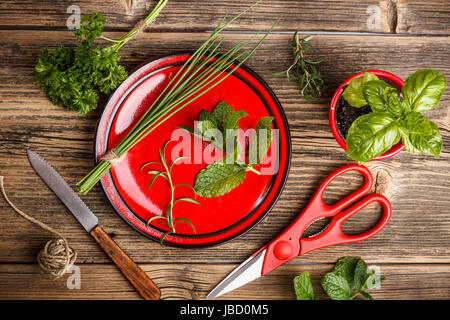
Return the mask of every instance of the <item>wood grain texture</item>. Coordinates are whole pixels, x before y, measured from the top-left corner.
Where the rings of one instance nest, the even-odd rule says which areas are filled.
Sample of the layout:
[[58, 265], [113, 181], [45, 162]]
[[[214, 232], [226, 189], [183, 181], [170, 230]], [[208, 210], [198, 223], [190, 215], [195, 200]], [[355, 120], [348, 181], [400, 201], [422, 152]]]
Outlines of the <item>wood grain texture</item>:
[[[392, 19], [389, 11], [391, 0], [372, 1], [330, 0], [324, 1], [304, 0], [300, 1], [284, 0], [266, 0], [242, 17], [237, 22], [230, 26], [230, 30], [253, 30], [268, 29], [275, 20], [282, 19], [275, 30], [292, 30], [296, 28], [302, 30], [352, 32], [380, 32], [387, 33], [392, 32], [390, 20]], [[136, 1], [133, 10], [127, 10], [120, 0], [110, 0], [102, 1], [100, 5], [94, 1], [84, 0], [74, 1], [62, 1], [44, 0], [40, 1], [26, 0], [7, 0], [0, 3], [0, 27], [25, 28], [66, 28], [66, 22], [72, 12], [67, 12], [70, 5], [77, 5], [83, 15], [97, 11], [101, 11], [106, 17], [108, 30], [124, 30], [130, 28], [139, 20], [145, 17], [158, 1]], [[152, 27], [153, 31], [163, 32], [168, 31], [198, 31], [211, 30], [225, 14], [235, 15], [256, 1], [252, 0], [230, 0], [220, 1], [202, 0], [192, 1], [170, 0]], [[379, 20], [378, 24], [369, 26], [367, 21], [375, 14]]]
[[446, 0], [434, 0], [430, 1], [412, 0], [397, 0], [396, 4], [397, 14], [397, 26], [396, 31], [397, 33], [424, 34], [449, 34], [448, 26], [450, 25], [450, 2]]
[[[98, 185], [83, 198], [110, 235], [153, 280], [160, 287], [163, 299], [201, 299], [235, 267], [289, 224], [307, 202], [322, 179], [334, 169], [351, 162], [333, 138], [328, 124], [328, 105], [334, 89], [349, 76], [358, 71], [369, 69], [382, 69], [396, 74], [404, 79], [415, 70], [426, 67], [441, 70], [450, 80], [450, 2], [445, 0], [365, 0], [361, 1], [339, 0], [316, 1], [266, 0], [229, 27], [224, 43], [228, 47], [257, 30], [269, 28], [275, 19], [282, 18], [274, 33], [246, 64], [264, 78], [279, 98], [286, 113], [291, 131], [293, 153], [290, 174], [281, 197], [270, 214], [252, 230], [238, 239], [217, 247], [198, 249], [161, 248], [158, 244], [136, 233], [114, 211]], [[29, 166], [25, 149], [30, 148], [44, 156], [72, 186], [93, 167], [93, 139], [96, 123], [107, 97], [102, 97], [99, 109], [83, 117], [52, 105], [32, 82], [33, 67], [41, 47], [76, 46], [76, 40], [66, 26], [69, 5], [78, 4], [82, 15], [101, 10], [107, 20], [107, 37], [118, 38], [148, 13], [157, 1], [135, 0], [135, 8], [124, 8], [120, 0], [91, 1], [5, 0], [0, 3], [0, 174], [5, 176], [6, 191], [17, 207], [59, 230], [78, 252], [77, 266], [81, 267], [81, 289], [67, 290], [68, 275], [56, 281], [45, 279], [39, 272], [35, 256], [51, 236], [21, 218], [0, 198], [0, 299], [139, 299], [139, 295], [97, 245]], [[440, 104], [426, 115], [440, 127], [444, 143], [441, 159], [403, 152], [393, 158], [366, 164], [376, 174], [380, 170], [388, 172], [393, 213], [392, 219], [381, 233], [366, 242], [326, 248], [310, 253], [239, 289], [225, 295], [223, 299], [295, 299], [292, 278], [304, 271], [310, 271], [317, 296], [326, 298], [319, 280], [341, 256], [362, 256], [368, 263], [378, 265], [387, 279], [380, 289], [370, 291], [376, 299], [450, 299], [450, 177], [450, 90], [446, 91]], [[129, 71], [146, 61], [177, 52], [185, 52], [198, 47], [225, 13], [237, 14], [254, 0], [193, 1], [171, 0], [151, 28], [121, 49], [122, 62]], [[328, 34], [315, 36], [307, 56], [323, 61], [320, 68], [329, 85], [329, 91], [318, 101], [310, 104], [301, 98], [295, 83], [269, 74], [287, 68], [292, 58], [287, 42], [291, 35], [284, 33], [295, 29]], [[326, 192], [326, 201], [331, 204], [358, 187], [362, 180], [357, 175], [349, 174], [335, 181]], [[343, 225], [347, 233], [354, 234], [370, 227], [379, 218], [379, 207], [371, 206]], [[327, 221], [311, 225], [307, 235], [317, 232]], [[374, 29], [371, 18], [377, 18], [379, 23]]]
[[[55, 282], [44, 278], [39, 272], [38, 266], [33, 265], [14, 264], [10, 265], [0, 265], [0, 299], [32, 299], [38, 297], [42, 299], [138, 299], [139, 295], [113, 266], [109, 265], [84, 264], [80, 266], [80, 289], [67, 289], [67, 282], [72, 275], [67, 275]], [[450, 290], [448, 286], [450, 279], [450, 269], [448, 265], [411, 264], [384, 264], [378, 265], [381, 274], [385, 275], [386, 279], [379, 289], [368, 290], [375, 299], [450, 299]], [[150, 264], [141, 266], [152, 277], [161, 289], [163, 299], [202, 299], [237, 265], [203, 264]], [[320, 279], [324, 274], [332, 269], [333, 265], [323, 264], [288, 264], [267, 275], [220, 297], [220, 299], [244, 300], [249, 299], [296, 299], [292, 281], [294, 277], [305, 271], [310, 273], [316, 295], [321, 299], [328, 299], [320, 284]]]
[[[290, 35], [272, 35], [248, 62], [249, 66], [262, 75], [278, 96], [287, 115], [291, 131], [293, 152], [291, 169], [287, 183], [280, 199], [270, 214], [250, 232], [236, 240], [218, 247], [190, 250], [175, 248], [160, 249], [159, 244], [139, 235], [124, 223], [113, 210], [98, 186], [83, 198], [99, 219], [105, 229], [114, 234], [114, 239], [137, 263], [194, 262], [239, 263], [280, 232], [298, 213], [308, 200], [321, 180], [334, 169], [350, 162], [331, 134], [328, 122], [328, 105], [332, 90], [355, 71], [374, 68], [390, 71], [405, 79], [411, 72], [423, 67], [437, 68], [450, 78], [449, 38], [436, 37], [358, 36], [329, 35], [315, 37], [311, 55], [324, 61], [321, 68], [330, 86], [330, 92], [315, 103], [309, 103], [301, 98], [294, 82], [267, 74], [286, 68], [291, 60], [290, 51], [286, 45]], [[78, 263], [110, 263], [107, 257], [34, 173], [26, 160], [25, 149], [30, 148], [44, 156], [73, 186], [93, 165], [92, 144], [95, 125], [102, 108], [83, 117], [52, 105], [38, 88], [32, 84], [32, 70], [40, 47], [75, 44], [71, 32], [47, 31], [0, 31], [0, 95], [1, 99], [0, 128], [0, 173], [6, 176], [5, 185], [12, 200], [23, 210], [59, 229], [79, 253]], [[449, 148], [450, 144], [449, 111], [450, 95], [448, 89], [441, 103], [426, 115], [440, 126], [445, 146], [440, 159], [403, 152], [393, 158], [367, 165], [388, 168], [392, 174], [392, 194], [393, 218], [380, 235], [361, 243], [327, 248], [305, 255], [300, 261], [329, 263], [344, 255], [359, 255], [362, 251], [369, 261], [388, 262], [449, 263], [450, 220], [449, 177]], [[49, 236], [20, 218], [4, 202], [0, 200], [0, 263], [31, 263]], [[196, 47], [207, 37], [203, 34], [172, 33], [168, 34], [150, 34], [129, 43], [122, 51], [123, 63], [130, 69], [147, 60]], [[345, 225], [347, 232], [354, 233], [370, 226], [377, 218], [377, 207], [356, 216]], [[332, 202], [358, 186], [354, 179], [344, 177], [331, 186], [327, 194]], [[226, 46], [248, 36], [232, 34], [226, 36]], [[107, 35], [115, 38], [121, 33], [115, 32]]]
[[161, 294], [159, 289], [144, 271], [129, 257], [105, 231], [101, 226], [96, 226], [90, 233], [90, 234], [127, 279], [145, 300], [158, 300]]

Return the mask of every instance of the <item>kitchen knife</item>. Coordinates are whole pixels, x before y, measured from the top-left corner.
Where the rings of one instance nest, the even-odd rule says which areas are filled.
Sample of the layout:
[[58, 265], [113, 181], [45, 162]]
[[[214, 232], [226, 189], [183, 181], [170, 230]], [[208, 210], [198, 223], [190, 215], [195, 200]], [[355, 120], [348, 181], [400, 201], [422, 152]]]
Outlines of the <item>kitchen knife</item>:
[[95, 240], [140, 294], [145, 300], [155, 300], [160, 298], [160, 290], [141, 268], [132, 260], [104, 230], [98, 223], [98, 219], [67, 183], [58, 173], [55, 169], [36, 153], [27, 149], [28, 158], [33, 168], [41, 178], [64, 204], [80, 223], [84, 228]]

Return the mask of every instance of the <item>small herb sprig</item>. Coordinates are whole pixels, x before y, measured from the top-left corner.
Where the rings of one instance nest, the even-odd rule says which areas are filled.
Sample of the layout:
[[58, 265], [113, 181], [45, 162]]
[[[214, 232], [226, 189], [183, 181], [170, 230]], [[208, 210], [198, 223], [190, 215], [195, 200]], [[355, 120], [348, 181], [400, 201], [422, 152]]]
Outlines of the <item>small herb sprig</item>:
[[[33, 78], [34, 83], [39, 85], [53, 104], [64, 107], [69, 110], [75, 110], [82, 115], [96, 108], [99, 97], [98, 91], [108, 94], [127, 78], [128, 74], [124, 67], [118, 64], [120, 57], [117, 51], [140, 31], [136, 27], [119, 39], [115, 40], [102, 36], [104, 25], [106, 21], [102, 13], [93, 13], [85, 16], [81, 19], [80, 28], [74, 32], [79, 45], [77, 49], [60, 46], [51, 52], [46, 48], [42, 49], [36, 63]], [[152, 23], [167, 4], [168, 0], [160, 0], [152, 12], [144, 19], [143, 23], [148, 24]], [[93, 47], [93, 43], [98, 38], [114, 43], [110, 46], [106, 47], [99, 46]]]
[[[358, 260], [351, 257], [344, 257], [339, 259], [332, 271], [325, 274], [321, 280], [321, 285], [325, 291], [332, 300], [352, 300], [361, 295], [367, 299], [373, 300], [372, 296], [366, 291], [380, 285], [386, 278], [382, 275], [377, 275], [374, 269], [370, 270], [365, 261], [361, 259]], [[298, 300], [316, 300], [309, 272], [304, 272], [293, 279], [295, 292]]]
[[347, 144], [347, 156], [361, 163], [380, 156], [401, 140], [407, 152], [415, 154], [420, 153], [439, 157], [442, 147], [442, 138], [438, 126], [424, 116], [422, 112], [433, 109], [440, 101], [446, 88], [447, 81], [442, 73], [433, 69], [422, 69], [415, 72], [408, 77], [400, 93], [391, 85], [379, 79], [376, 75], [366, 72], [363, 77], [353, 78], [343, 93], [343, 98], [352, 106], [358, 108], [368, 104], [373, 111], [357, 118], [349, 128], [346, 140]]
[[221, 101], [211, 112], [202, 109], [199, 115], [199, 121], [196, 129], [184, 126], [179, 126], [206, 141], [211, 142], [222, 150], [224, 154], [224, 158], [210, 164], [198, 173], [195, 180], [194, 187], [197, 194], [203, 197], [209, 198], [221, 196], [231, 191], [241, 184], [246, 178], [247, 171], [251, 171], [257, 174], [261, 173], [253, 167], [261, 163], [271, 144], [272, 136], [272, 122], [274, 118], [269, 116], [261, 118], [257, 122], [253, 136], [251, 140], [248, 152], [248, 164], [238, 158], [241, 151], [238, 141], [239, 119], [248, 116], [248, 113], [242, 110], [236, 111], [229, 105], [225, 101]]
[[165, 150], [170, 140], [163, 146], [163, 148], [159, 150], [160, 162], [156, 161], [150, 161], [141, 166], [141, 171], [146, 167], [153, 164], [157, 164], [164, 168], [164, 171], [153, 170], [147, 171], [148, 174], [152, 174], [153, 176], [149, 182], [148, 189], [150, 189], [155, 180], [159, 177], [165, 178], [169, 185], [171, 194], [170, 201], [166, 209], [166, 216], [154, 216], [148, 220], [147, 225], [154, 221], [159, 219], [166, 220], [160, 223], [166, 224], [170, 230], [166, 232], [161, 236], [160, 241], [161, 246], [164, 247], [163, 241], [166, 236], [173, 233], [176, 233], [175, 226], [180, 223], [184, 222], [190, 224], [195, 234], [196, 232], [195, 227], [191, 221], [185, 218], [179, 217], [173, 218], [173, 209], [176, 203], [182, 201], [188, 202], [200, 205], [198, 201], [188, 197], [184, 197], [175, 199], [175, 190], [177, 187], [184, 186], [190, 188], [194, 193], [195, 199], [197, 195], [194, 189], [191, 185], [184, 183], [173, 184], [171, 173], [172, 169], [176, 162], [189, 157], [178, 157], [169, 165], [165, 157]]
[[297, 29], [289, 42], [289, 44], [293, 51], [294, 60], [287, 70], [271, 74], [274, 75], [281, 75], [286, 74], [288, 81], [292, 78], [299, 82], [298, 83], [302, 96], [308, 101], [312, 101], [317, 99], [322, 95], [326, 88], [325, 82], [322, 75], [316, 66], [322, 62], [320, 61], [313, 61], [305, 58], [305, 52], [311, 48], [310, 40], [315, 36], [311, 35], [303, 39], [300, 39]]

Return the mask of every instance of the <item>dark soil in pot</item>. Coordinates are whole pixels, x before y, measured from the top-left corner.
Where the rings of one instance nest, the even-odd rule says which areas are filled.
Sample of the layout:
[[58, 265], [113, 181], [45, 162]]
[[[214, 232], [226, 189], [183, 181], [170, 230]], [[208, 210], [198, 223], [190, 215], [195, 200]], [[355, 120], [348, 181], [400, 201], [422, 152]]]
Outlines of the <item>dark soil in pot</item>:
[[[349, 129], [354, 121], [359, 117], [363, 115], [371, 112], [371, 108], [367, 105], [360, 108], [353, 107], [349, 105], [342, 95], [341, 95], [338, 100], [336, 107], [336, 115], [335, 120], [340, 136], [346, 141], [347, 134]], [[394, 84], [386, 80], [380, 79], [397, 88], [400, 93], [400, 91]]]

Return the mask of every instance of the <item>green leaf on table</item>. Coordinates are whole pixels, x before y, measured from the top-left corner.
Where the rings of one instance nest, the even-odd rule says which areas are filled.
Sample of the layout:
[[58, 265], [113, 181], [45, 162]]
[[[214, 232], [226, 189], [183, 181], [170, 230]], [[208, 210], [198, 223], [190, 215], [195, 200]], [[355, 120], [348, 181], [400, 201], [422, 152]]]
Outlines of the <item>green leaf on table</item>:
[[354, 272], [357, 262], [357, 260], [351, 257], [344, 257], [340, 259], [339, 259], [335, 265], [335, 266], [332, 271], [333, 272], [345, 278], [347, 281], [351, 289], [353, 286]]
[[249, 152], [249, 164], [256, 165], [260, 163], [267, 152], [271, 144], [272, 136], [272, 122], [275, 117], [264, 117], [259, 119], [256, 126], [254, 134], [250, 143]]
[[373, 74], [368, 72], [364, 72], [362, 78], [354, 78], [350, 80], [348, 85], [343, 92], [343, 97], [351, 106], [359, 108], [368, 104], [364, 96], [363, 91], [363, 85], [367, 82], [371, 81], [378, 80], [377, 76]]
[[364, 260], [361, 259], [357, 261], [354, 271], [353, 286], [353, 288], [360, 290], [364, 284], [365, 280], [366, 280], [367, 270], [367, 265]]
[[297, 298], [297, 300], [314, 300], [315, 298], [309, 272], [304, 272], [299, 275], [293, 279], [295, 291]]
[[370, 300], [374, 300], [373, 298], [368, 292], [364, 291], [362, 291], [358, 292], [366, 298], [366, 299]]
[[400, 136], [398, 123], [394, 117], [388, 113], [377, 113], [373, 112], [361, 116], [355, 120], [349, 129], [347, 137], [347, 155], [354, 160], [360, 162], [368, 161], [379, 156], [387, 151], [400, 140]]
[[408, 77], [402, 89], [402, 94], [408, 107], [412, 111], [421, 112], [429, 110], [435, 107], [439, 103], [446, 88], [446, 78], [441, 72], [431, 69], [422, 69], [415, 72]]
[[349, 300], [351, 292], [351, 289], [347, 281], [344, 277], [333, 272], [329, 272], [322, 277], [321, 282], [323, 288], [332, 300]]
[[219, 161], [209, 165], [198, 173], [195, 180], [194, 187], [195, 190], [198, 195], [208, 198], [221, 196], [231, 191], [243, 182], [246, 176], [246, 169], [240, 165], [235, 163], [230, 164]]

